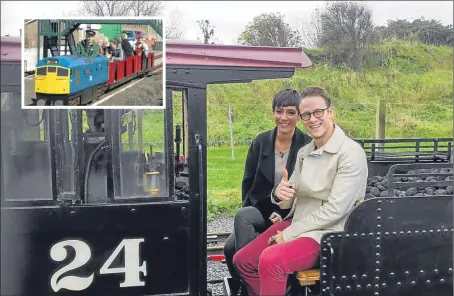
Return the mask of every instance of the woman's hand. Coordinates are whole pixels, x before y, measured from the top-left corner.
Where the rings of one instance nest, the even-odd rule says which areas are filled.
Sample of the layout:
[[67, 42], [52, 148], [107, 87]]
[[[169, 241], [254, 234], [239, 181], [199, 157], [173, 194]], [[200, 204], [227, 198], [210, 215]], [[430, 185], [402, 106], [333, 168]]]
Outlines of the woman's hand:
[[294, 189], [289, 185], [288, 180], [288, 173], [286, 169], [284, 169], [283, 172], [283, 176], [281, 181], [278, 186], [277, 186], [275, 191], [275, 195], [278, 199], [282, 201], [285, 200], [289, 200], [293, 197], [295, 193], [295, 189]]
[[285, 240], [284, 240], [282, 231], [280, 231], [278, 230], [276, 235], [272, 236], [268, 241], [268, 244], [271, 245], [285, 243]]
[[277, 224], [275, 223], [280, 222], [282, 221], [282, 217], [278, 214], [274, 212], [273, 212], [269, 218], [272, 223], [273, 224]]

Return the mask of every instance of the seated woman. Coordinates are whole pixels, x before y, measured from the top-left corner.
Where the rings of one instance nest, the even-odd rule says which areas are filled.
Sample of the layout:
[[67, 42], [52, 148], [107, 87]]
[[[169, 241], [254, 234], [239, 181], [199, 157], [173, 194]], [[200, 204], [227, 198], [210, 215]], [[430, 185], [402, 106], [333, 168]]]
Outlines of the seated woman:
[[121, 34], [121, 47], [124, 52], [124, 58], [127, 58], [133, 55], [133, 50], [132, 46], [128, 40], [128, 37], [126, 33], [122, 33], [124, 34]]
[[229, 271], [233, 278], [239, 279], [233, 267], [233, 257], [236, 252], [254, 239], [257, 235], [261, 233], [274, 223], [280, 220], [287, 214], [289, 210], [282, 210], [276, 205], [271, 202], [270, 195], [273, 188], [282, 179], [282, 172], [284, 168], [290, 169], [294, 167], [298, 150], [311, 141], [311, 138], [296, 127], [298, 120], [298, 105], [300, 101], [298, 91], [287, 89], [279, 92], [274, 96], [272, 107], [276, 127], [257, 136], [250, 146], [246, 160], [242, 188], [243, 207], [239, 210], [234, 219], [234, 231], [225, 243], [224, 252]]
[[348, 137], [333, 120], [334, 112], [330, 97], [325, 90], [319, 87], [308, 87], [301, 95], [299, 110], [302, 122], [313, 138], [312, 142], [302, 148], [298, 152], [296, 165], [290, 179], [286, 170], [284, 170], [282, 179], [273, 191], [271, 201], [282, 208], [291, 210], [284, 220], [273, 225], [249, 244], [236, 253], [233, 260], [235, 268], [244, 282], [250, 296], [257, 295], [285, 295], [287, 276], [297, 271], [313, 268], [318, 261], [321, 237], [328, 232], [343, 231], [344, 225], [349, 214], [359, 202], [364, 199], [368, 174], [366, 154], [360, 145]]

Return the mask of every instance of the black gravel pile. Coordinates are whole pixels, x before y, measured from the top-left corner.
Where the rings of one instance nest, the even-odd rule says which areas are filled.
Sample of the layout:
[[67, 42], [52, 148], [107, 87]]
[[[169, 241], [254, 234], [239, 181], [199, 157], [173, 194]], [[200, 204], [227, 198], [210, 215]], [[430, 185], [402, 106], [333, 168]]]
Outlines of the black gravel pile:
[[[407, 188], [395, 188], [393, 194], [389, 194], [388, 185], [388, 176], [379, 176], [379, 175], [368, 178], [366, 192], [376, 197], [388, 197], [393, 196], [398, 197], [413, 196], [417, 196], [421, 197], [426, 196], [453, 195], [453, 170], [448, 168], [443, 168], [439, 169], [421, 169], [411, 170], [405, 173], [409, 175], [422, 174], [428, 174], [430, 175], [416, 176], [400, 176], [394, 177], [395, 182], [415, 182], [419, 183], [413, 187]], [[429, 186], [424, 182], [433, 182], [436, 181], [450, 181], [452, 185], [446, 186]], [[447, 174], [451, 174], [448, 176], [439, 176], [438, 173]]]

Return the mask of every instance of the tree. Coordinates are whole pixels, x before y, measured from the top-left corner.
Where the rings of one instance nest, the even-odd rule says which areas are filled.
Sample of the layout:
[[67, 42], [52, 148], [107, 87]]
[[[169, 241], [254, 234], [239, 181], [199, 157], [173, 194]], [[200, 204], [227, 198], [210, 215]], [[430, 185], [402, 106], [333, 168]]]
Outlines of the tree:
[[321, 26], [320, 45], [323, 46], [332, 57], [334, 63], [345, 63], [354, 68], [360, 67], [360, 57], [361, 49], [368, 45], [371, 41], [374, 29], [374, 25], [372, 19], [372, 11], [364, 3], [350, 2], [330, 2], [321, 13]]
[[276, 13], [265, 13], [253, 18], [252, 22], [249, 23], [239, 37], [239, 41], [241, 45], [262, 46], [285, 47], [291, 47], [300, 46], [301, 42], [301, 37], [298, 31], [292, 29], [290, 25], [285, 22], [283, 15]]
[[181, 22], [181, 12], [176, 6], [170, 13], [170, 17], [166, 19], [166, 27], [165, 31], [166, 35], [166, 39], [182, 39], [184, 34], [183, 34]]
[[214, 36], [214, 26], [211, 26], [209, 20], [200, 20], [202, 21], [197, 21], [202, 32], [204, 41], [204, 44], [209, 44], [210, 39]]
[[316, 8], [308, 19], [300, 19], [298, 20], [300, 24], [299, 26], [302, 39], [302, 43], [304, 47], [317, 48], [321, 46], [321, 29], [322, 25], [321, 20], [321, 13], [319, 8]]
[[83, 1], [79, 10], [79, 15], [98, 16], [154, 16], [160, 13], [164, 6], [164, 2], [155, 0], [149, 1], [141, 1], [136, 0], [132, 1]]

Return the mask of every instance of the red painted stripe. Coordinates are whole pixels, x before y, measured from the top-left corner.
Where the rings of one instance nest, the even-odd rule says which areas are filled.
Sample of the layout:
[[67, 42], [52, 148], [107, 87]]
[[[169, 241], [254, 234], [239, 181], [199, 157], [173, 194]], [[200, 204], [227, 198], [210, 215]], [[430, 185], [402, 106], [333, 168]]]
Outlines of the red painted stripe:
[[221, 261], [225, 260], [225, 256], [223, 255], [212, 255], [207, 257], [207, 261]]

